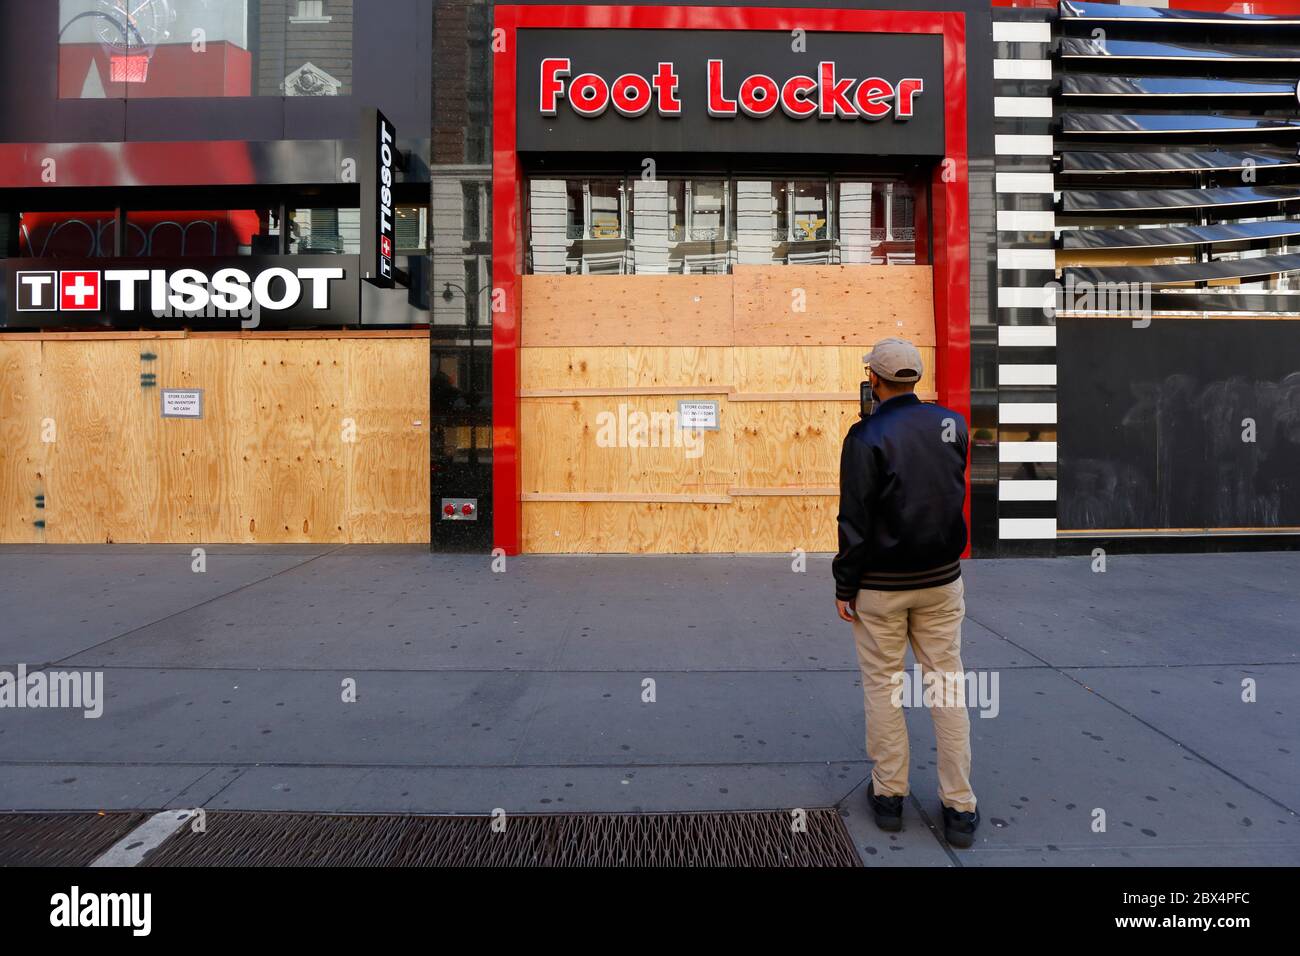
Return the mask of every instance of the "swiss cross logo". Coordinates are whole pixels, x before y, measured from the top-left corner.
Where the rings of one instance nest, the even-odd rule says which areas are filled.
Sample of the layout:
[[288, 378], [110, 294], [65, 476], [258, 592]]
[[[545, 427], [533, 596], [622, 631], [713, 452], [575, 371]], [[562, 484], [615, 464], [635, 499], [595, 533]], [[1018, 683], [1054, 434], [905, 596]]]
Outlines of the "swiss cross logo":
[[380, 247], [381, 255], [386, 258], [391, 258], [392, 254], [392, 244], [391, 239], [387, 236], [381, 236]]
[[59, 271], [59, 309], [65, 311], [97, 311], [100, 307], [100, 271]]

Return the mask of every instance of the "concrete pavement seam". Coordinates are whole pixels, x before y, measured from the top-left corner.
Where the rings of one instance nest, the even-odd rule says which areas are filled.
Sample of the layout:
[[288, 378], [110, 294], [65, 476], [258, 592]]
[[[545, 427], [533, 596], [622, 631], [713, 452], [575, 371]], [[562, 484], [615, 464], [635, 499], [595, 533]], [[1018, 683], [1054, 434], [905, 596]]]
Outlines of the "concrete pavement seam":
[[193, 605], [110, 637], [51, 662], [47, 662], [36, 669], [40, 670], [67, 662], [73, 658], [102, 647], [117, 640], [171, 619], [265, 582], [287, 573], [298, 570], [308, 564], [341, 550], [345, 546], [341, 545], [328, 551], [314, 555], [298, 563], [199, 602]]
[[[1056, 666], [982, 622], [975, 621], [997, 636], [1041, 661], [1049, 668], [1087, 692], [1095, 696], [1195, 757], [1208, 766], [1218, 771], [1241, 786], [1279, 807], [1293, 816], [1297, 816], [1297, 811], [1269, 794], [1252, 785], [1171, 734], [1156, 726], [1068, 673], [1061, 667]], [[1227, 667], [1236, 665], [1207, 664], [1202, 666]], [[1099, 670], [1110, 669], [1099, 665], [1092, 668]]]

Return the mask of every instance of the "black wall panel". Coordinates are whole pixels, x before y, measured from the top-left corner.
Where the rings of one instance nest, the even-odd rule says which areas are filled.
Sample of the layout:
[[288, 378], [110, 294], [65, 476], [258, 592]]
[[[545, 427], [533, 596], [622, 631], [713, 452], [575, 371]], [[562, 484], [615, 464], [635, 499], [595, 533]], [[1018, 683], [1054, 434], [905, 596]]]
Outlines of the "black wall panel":
[[[1300, 320], [1156, 320], [1144, 328], [1120, 319], [1065, 318], [1058, 321], [1060, 440], [1059, 526], [1063, 530], [1278, 528], [1300, 527]], [[1254, 421], [1254, 441], [1243, 440], [1247, 418]]]

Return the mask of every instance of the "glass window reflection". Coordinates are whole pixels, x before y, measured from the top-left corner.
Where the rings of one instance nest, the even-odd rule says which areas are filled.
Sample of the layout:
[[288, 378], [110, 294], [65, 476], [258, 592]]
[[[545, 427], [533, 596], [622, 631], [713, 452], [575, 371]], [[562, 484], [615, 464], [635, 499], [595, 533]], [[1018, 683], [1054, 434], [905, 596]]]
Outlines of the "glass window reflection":
[[915, 207], [910, 186], [902, 181], [817, 178], [779, 179], [698, 177], [533, 179], [529, 183], [528, 269], [537, 273], [715, 274], [729, 272], [734, 264], [915, 264]]
[[349, 95], [352, 91], [353, 0], [59, 0], [58, 85], [60, 98], [81, 99], [116, 98], [291, 96]]

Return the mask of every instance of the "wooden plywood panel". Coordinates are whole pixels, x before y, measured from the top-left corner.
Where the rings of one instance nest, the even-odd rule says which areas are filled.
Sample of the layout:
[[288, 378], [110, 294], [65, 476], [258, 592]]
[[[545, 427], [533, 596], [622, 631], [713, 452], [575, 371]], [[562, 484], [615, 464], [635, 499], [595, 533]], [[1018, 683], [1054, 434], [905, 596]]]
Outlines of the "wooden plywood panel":
[[44, 539], [45, 532], [36, 522], [45, 520], [44, 509], [38, 507], [38, 497], [46, 493], [45, 473], [47, 445], [42, 440], [42, 420], [47, 417], [41, 379], [42, 343], [38, 341], [10, 341], [0, 337], [0, 543], [34, 543]]
[[[523, 391], [521, 426], [525, 550], [546, 553], [834, 550], [840, 446], [845, 432], [857, 418], [863, 352], [886, 334], [909, 338], [921, 348], [926, 369], [917, 391], [930, 395], [934, 388], [935, 340], [929, 267], [741, 267], [731, 276], [689, 277], [528, 276], [525, 283]], [[720, 401], [720, 430], [706, 433], [698, 457], [675, 428], [677, 402], [690, 398]], [[639, 414], [650, 427], [638, 440], [628, 431]], [[807, 310], [794, 312], [791, 293], [797, 281]], [[734, 294], [709, 300], [710, 290], [734, 287]], [[730, 305], [729, 322], [719, 321], [719, 305]]]
[[[628, 450], [630, 488], [647, 492], [709, 492], [724, 491], [734, 478], [732, 467], [733, 451], [728, 404], [720, 395], [637, 396], [628, 398], [629, 439], [633, 438], [632, 416], [639, 414], [642, 421], [650, 421], [648, 443], [643, 438]], [[717, 403], [719, 428], [715, 430], [682, 430], [677, 427], [678, 401], [713, 401]]]
[[[520, 437], [521, 487], [523, 492], [598, 490], [609, 491], [609, 476], [601, 485], [602, 473], [589, 458], [594, 454], [596, 425], [593, 412], [590, 422], [582, 399], [523, 399], [520, 403]], [[590, 488], [584, 487], [584, 481], [592, 480], [594, 475], [598, 485]]]
[[[927, 266], [739, 266], [734, 266], [734, 344], [740, 346], [805, 345], [869, 345], [888, 334], [906, 338], [918, 345], [935, 346], [931, 267]], [[795, 311], [800, 302], [806, 310]]]
[[539, 553], [694, 553], [736, 551], [727, 504], [596, 502], [523, 502], [523, 546], [525, 551]]
[[726, 401], [719, 402], [720, 430], [688, 435], [675, 427], [678, 400], [720, 400], [718, 395], [624, 396], [522, 399], [521, 404], [521, 452], [523, 492], [530, 493], [565, 492], [620, 492], [671, 493], [723, 488], [733, 480], [731, 434], [726, 425]]
[[672, 344], [679, 346], [726, 346], [732, 342], [732, 280], [730, 276], [656, 276], [524, 275], [523, 280], [521, 346], [603, 346]]
[[789, 552], [796, 548], [821, 552], [837, 550], [837, 528], [838, 496], [800, 496], [778, 497], [761, 496], [757, 497], [738, 497], [733, 500], [730, 516], [739, 550], [750, 552]]
[[771, 346], [767, 347], [739, 347], [732, 350], [733, 380], [736, 392], [743, 393], [854, 391], [862, 377], [861, 350], [853, 346]]
[[[150, 370], [156, 377], [157, 386], [151, 390], [155, 405], [141, 433], [153, 439], [146, 450], [148, 466], [157, 470], [158, 481], [151, 487], [155, 497], [146, 503], [144, 540], [199, 543], [236, 540], [238, 529], [238, 489], [241, 469], [237, 454], [236, 392], [239, 367], [237, 343], [200, 339], [173, 339], [138, 343], [141, 371]], [[161, 418], [161, 392], [162, 388], [195, 388], [203, 390], [203, 417], [199, 419]]]
[[156, 518], [150, 513], [159, 496], [159, 473], [152, 460], [157, 444], [159, 390], [142, 383], [141, 372], [152, 363], [141, 360], [141, 353], [153, 350], [152, 342], [44, 342], [42, 387], [57, 429], [57, 439], [48, 446], [47, 519], [47, 543], [145, 542]]
[[420, 339], [387, 340], [369, 339], [338, 342], [346, 359], [346, 387], [343, 416], [355, 425], [355, 442], [345, 442], [343, 451], [347, 478], [347, 509], [343, 525], [348, 539], [352, 543], [421, 542], [429, 540], [430, 477], [429, 470], [429, 351], [427, 341]]
[[837, 486], [842, 438], [859, 411], [857, 402], [752, 402], [731, 404], [731, 411], [735, 460], [736, 486], [748, 488], [777, 488], [785, 486]]
[[330, 341], [243, 340], [238, 391], [238, 421], [242, 423], [240, 458], [242, 465], [239, 493], [241, 539], [251, 542], [345, 542], [346, 484], [342, 444], [343, 404], [346, 386], [345, 357]]
[[[862, 357], [870, 348], [866, 346], [778, 346], [774, 347], [739, 347], [732, 350], [732, 379], [737, 394], [805, 393], [827, 393], [832, 392], [857, 394], [860, 383], [865, 377]], [[924, 368], [922, 378], [917, 387], [918, 393], [929, 394], [934, 392], [934, 369], [936, 349], [931, 346], [920, 346]]]
[[[426, 339], [250, 338], [226, 336], [134, 336], [0, 339], [0, 456], [0, 540], [49, 542], [422, 541], [428, 537], [428, 352]], [[205, 412], [201, 419], [162, 419], [159, 411], [162, 388], [202, 388]], [[34, 535], [33, 497], [44, 493], [46, 531]], [[41, 419], [52, 419], [56, 441], [39, 445]], [[343, 442], [344, 417], [356, 421], [356, 445]]]
[[729, 355], [730, 349], [722, 347], [690, 347], [658, 346], [654, 347], [636, 347], [627, 349], [628, 385], [636, 387], [728, 386], [733, 381]]
[[628, 386], [628, 348], [621, 347], [533, 347], [520, 349], [520, 387], [524, 392], [542, 389], [621, 388]]

